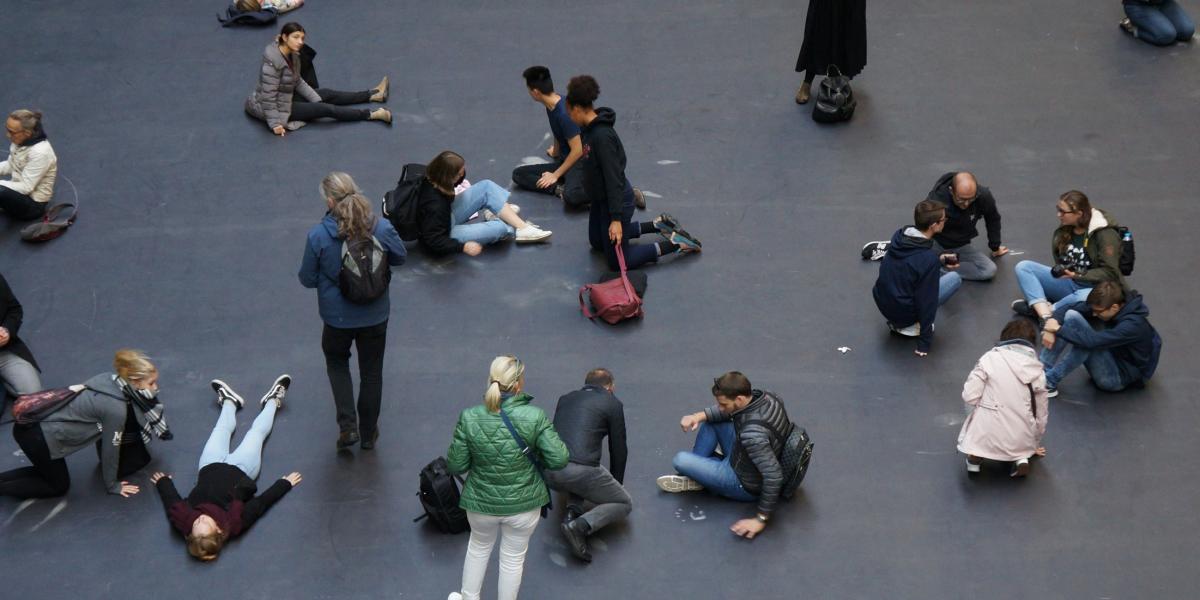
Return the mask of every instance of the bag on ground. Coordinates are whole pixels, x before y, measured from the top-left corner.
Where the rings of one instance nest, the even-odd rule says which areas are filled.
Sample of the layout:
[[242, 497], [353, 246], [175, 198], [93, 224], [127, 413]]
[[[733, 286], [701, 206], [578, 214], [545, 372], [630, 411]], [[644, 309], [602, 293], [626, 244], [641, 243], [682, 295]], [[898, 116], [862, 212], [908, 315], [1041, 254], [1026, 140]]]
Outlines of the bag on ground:
[[419, 189], [425, 174], [425, 165], [412, 163], [404, 166], [401, 176], [395, 188], [386, 193], [382, 205], [382, 213], [391, 223], [402, 240], [413, 241], [417, 239], [418, 235], [417, 212]]
[[344, 241], [341, 250], [342, 264], [339, 274], [339, 288], [343, 296], [352, 303], [365, 304], [375, 301], [385, 294], [390, 283], [391, 273], [386, 251], [375, 237], [371, 237], [362, 239]]
[[50, 207], [46, 212], [41, 221], [32, 223], [22, 228], [20, 234], [22, 240], [30, 242], [42, 242], [54, 239], [62, 235], [76, 221], [77, 211], [76, 203], [68, 202], [63, 202]]
[[[581, 287], [579, 293], [580, 308], [586, 318], [592, 319], [599, 318], [610, 324], [615, 324], [623, 320], [644, 316], [642, 299], [636, 292], [627, 272], [622, 247], [618, 245], [616, 249], [621, 277], [600, 283], [588, 284]], [[591, 308], [587, 307], [590, 302]]]
[[413, 521], [416, 522], [427, 518], [443, 533], [457, 534], [469, 530], [469, 524], [466, 513], [459, 505], [460, 495], [459, 484], [462, 480], [448, 473], [448, 466], [444, 457], [438, 457], [423, 468], [419, 475], [420, 488], [417, 494], [425, 513]]
[[814, 121], [821, 123], [833, 123], [851, 120], [857, 103], [850, 85], [850, 78], [842, 75], [840, 71], [836, 65], [830, 65], [827, 70], [826, 75], [821, 81], [815, 95], [812, 117]]

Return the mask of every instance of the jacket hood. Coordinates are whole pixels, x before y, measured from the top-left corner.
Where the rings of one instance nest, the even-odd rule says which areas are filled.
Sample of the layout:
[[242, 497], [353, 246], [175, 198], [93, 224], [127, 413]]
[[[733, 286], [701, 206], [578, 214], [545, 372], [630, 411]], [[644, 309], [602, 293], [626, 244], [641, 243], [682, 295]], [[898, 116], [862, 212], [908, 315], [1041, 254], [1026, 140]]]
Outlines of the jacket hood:
[[898, 229], [893, 235], [887, 251], [892, 256], [900, 259], [904, 259], [918, 253], [930, 250], [933, 244], [932, 240], [924, 237], [913, 225]]
[[322, 225], [331, 238], [335, 239], [339, 239], [338, 226], [336, 219], [333, 215], [327, 212], [321, 222]]
[[1031, 384], [1044, 373], [1044, 368], [1037, 355], [1037, 351], [1024, 340], [1018, 341], [1005, 341], [998, 344], [988, 355], [991, 359], [1003, 364], [1025, 385]]
[[1104, 211], [1093, 207], [1091, 218], [1089, 222], [1088, 235], [1090, 236], [1100, 229], [1107, 227], [1111, 225], [1115, 225], [1115, 221]]
[[1144, 319], [1149, 317], [1149, 308], [1143, 303], [1142, 296], [1135, 291], [1129, 291], [1127, 295], [1126, 301], [1118, 313], [1113, 320], [1117, 320], [1131, 316], [1139, 316]]
[[596, 109], [596, 116], [591, 123], [589, 123], [588, 128], [592, 128], [598, 126], [606, 126], [611, 127], [615, 126], [616, 115], [614, 110], [608, 107], [600, 107]]
[[950, 197], [950, 192], [949, 187], [954, 178], [959, 173], [956, 171], [952, 171], [941, 176], [936, 182], [934, 188], [933, 188], [940, 198], [949, 201]]

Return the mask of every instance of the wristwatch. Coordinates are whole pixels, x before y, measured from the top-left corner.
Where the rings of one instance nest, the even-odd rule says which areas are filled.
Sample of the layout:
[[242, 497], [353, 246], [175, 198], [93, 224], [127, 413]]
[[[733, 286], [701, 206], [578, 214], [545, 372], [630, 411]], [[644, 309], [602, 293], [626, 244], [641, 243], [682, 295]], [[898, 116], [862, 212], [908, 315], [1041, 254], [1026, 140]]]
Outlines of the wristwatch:
[[758, 513], [757, 515], [756, 513], [756, 518], [759, 522], [764, 523], [764, 524], [768, 522], [769, 518], [768, 516], [762, 513]]

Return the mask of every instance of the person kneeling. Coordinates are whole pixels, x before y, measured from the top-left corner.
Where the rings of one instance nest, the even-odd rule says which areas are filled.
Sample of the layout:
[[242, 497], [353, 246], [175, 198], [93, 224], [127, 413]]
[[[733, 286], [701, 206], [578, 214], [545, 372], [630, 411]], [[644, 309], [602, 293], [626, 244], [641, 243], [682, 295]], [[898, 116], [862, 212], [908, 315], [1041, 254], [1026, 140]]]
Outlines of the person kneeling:
[[983, 458], [1012, 463], [1011, 477], [1023, 477], [1028, 473], [1032, 456], [1045, 456], [1045, 449], [1040, 446], [1048, 418], [1047, 390], [1043, 370], [1035, 348], [1037, 329], [1027, 318], [1018, 318], [1009, 322], [1003, 329], [1000, 342], [980, 358], [964, 384], [962, 399], [972, 411], [965, 421], [958, 437], [958, 450], [967, 455], [966, 468], [969, 473], [979, 473]]
[[229, 451], [230, 439], [236, 427], [236, 411], [243, 407], [245, 401], [222, 380], [213, 380], [212, 384], [221, 410], [218, 420], [202, 452], [196, 485], [185, 500], [180, 497], [170, 476], [158, 471], [150, 477], [161, 497], [170, 524], [185, 537], [189, 554], [203, 562], [215, 559], [227, 540], [244, 532], [276, 502], [302, 480], [300, 473], [294, 472], [278, 480], [265, 492], [257, 497], [255, 480], [259, 474], [263, 444], [271, 431], [276, 411], [281, 408], [286, 391], [291, 382], [290, 376], [285, 374], [276, 379], [268, 393], [262, 397], [260, 413], [236, 450]]
[[1152, 377], [1158, 363], [1162, 340], [1148, 320], [1149, 311], [1136, 291], [1126, 292], [1118, 282], [1105, 281], [1093, 287], [1086, 301], [1060, 307], [1045, 323], [1042, 342], [1045, 349], [1040, 356], [1045, 369], [1049, 397], [1058, 396], [1057, 385], [1073, 370], [1083, 364], [1097, 387], [1104, 391], [1117, 392], [1130, 386], [1141, 387]]
[[736, 501], [757, 502], [757, 517], [738, 520], [730, 528], [736, 534], [750, 540], [763, 531], [785, 490], [791, 489], [781, 457], [787, 439], [794, 428], [781, 401], [770, 392], [753, 389], [747, 376], [733, 370], [714, 380], [712, 392], [717, 404], [702, 411], [684, 416], [679, 423], [684, 432], [698, 431], [692, 451], [679, 452], [672, 461], [677, 474], [660, 476], [656, 482], [662, 491], [674, 493], [707, 489], [716, 494]]

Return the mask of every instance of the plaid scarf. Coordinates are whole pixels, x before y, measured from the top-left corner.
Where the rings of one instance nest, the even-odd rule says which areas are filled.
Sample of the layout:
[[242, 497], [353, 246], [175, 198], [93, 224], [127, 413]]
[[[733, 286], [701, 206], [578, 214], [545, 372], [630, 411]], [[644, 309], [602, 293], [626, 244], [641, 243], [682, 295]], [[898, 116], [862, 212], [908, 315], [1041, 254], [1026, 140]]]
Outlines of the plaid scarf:
[[118, 376], [114, 376], [114, 380], [121, 389], [125, 399], [131, 403], [137, 411], [142, 413], [145, 422], [141, 424], [141, 437], [144, 444], [149, 444], [153, 436], [157, 436], [160, 440], [171, 440], [173, 436], [169, 429], [163, 413], [163, 405], [155, 398], [148, 399], [143, 396], [126, 381]]

